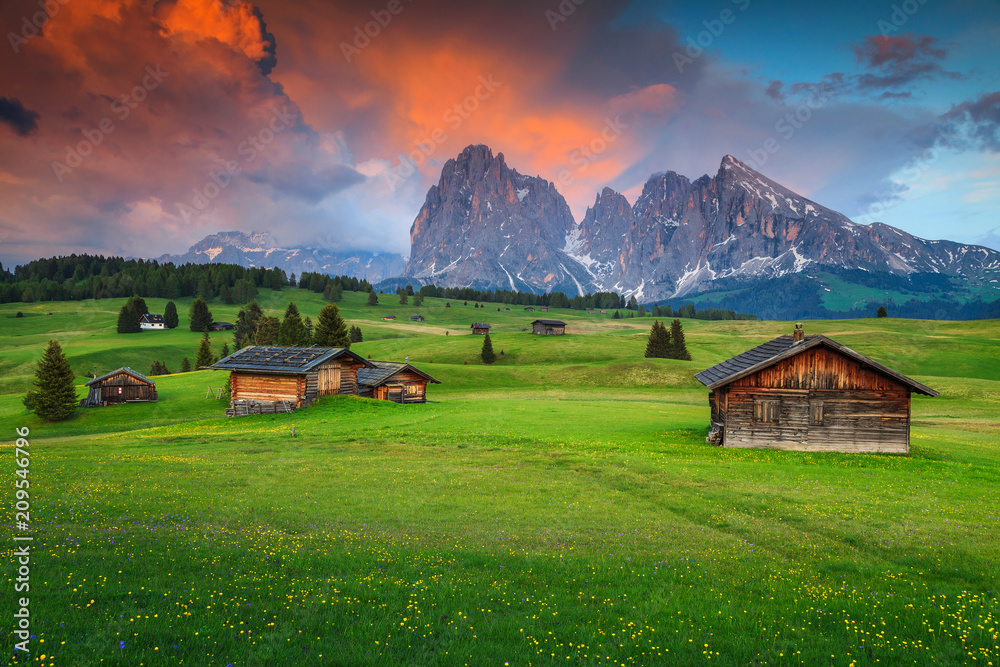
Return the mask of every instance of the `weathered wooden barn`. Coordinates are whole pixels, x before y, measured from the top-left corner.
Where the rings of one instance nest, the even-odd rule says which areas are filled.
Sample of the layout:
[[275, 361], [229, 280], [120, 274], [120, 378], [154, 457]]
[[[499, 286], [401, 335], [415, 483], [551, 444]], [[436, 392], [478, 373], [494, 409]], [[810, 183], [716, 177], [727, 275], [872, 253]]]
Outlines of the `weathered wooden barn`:
[[297, 408], [310, 403], [320, 396], [335, 394], [358, 394], [357, 374], [360, 368], [374, 368], [373, 364], [345, 348], [309, 348], [253, 346], [244, 348], [212, 365], [211, 369], [231, 371], [231, 401], [234, 406], [239, 401], [264, 403], [289, 402]]
[[425, 318], [421, 315], [413, 315], [410, 317], [411, 321], [424, 322]]
[[487, 323], [480, 322], [476, 322], [471, 325], [473, 335], [476, 334], [484, 335], [488, 333], [491, 327], [491, 325]]
[[358, 372], [359, 395], [399, 403], [426, 403], [426, 387], [428, 383], [440, 384], [439, 381], [407, 363], [373, 361], [374, 368], [361, 368]]
[[123, 367], [87, 381], [88, 396], [80, 401], [80, 407], [95, 407], [134, 402], [152, 402], [158, 400], [155, 382], [144, 375], [128, 367]]
[[227, 322], [214, 322], [208, 327], [212, 331], [225, 331], [232, 330], [236, 327], [234, 324]]
[[781, 336], [699, 373], [695, 377], [710, 389], [711, 429], [708, 442], [726, 447], [816, 451], [909, 453], [911, 393], [937, 397], [938, 392], [822, 335], [805, 336], [800, 324], [793, 334]]
[[543, 335], [561, 335], [565, 334], [566, 323], [558, 320], [539, 319], [532, 322], [532, 333]]

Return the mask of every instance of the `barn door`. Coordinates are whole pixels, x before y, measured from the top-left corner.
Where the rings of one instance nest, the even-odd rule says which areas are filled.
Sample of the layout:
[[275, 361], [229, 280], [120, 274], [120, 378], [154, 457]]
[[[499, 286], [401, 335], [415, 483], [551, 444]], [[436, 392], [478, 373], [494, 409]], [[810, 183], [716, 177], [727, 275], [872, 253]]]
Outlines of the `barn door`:
[[318, 391], [319, 395], [326, 395], [339, 393], [341, 378], [341, 369], [338, 367], [320, 367], [318, 374]]
[[403, 387], [388, 387], [388, 400], [394, 402], [399, 403], [403, 403]]

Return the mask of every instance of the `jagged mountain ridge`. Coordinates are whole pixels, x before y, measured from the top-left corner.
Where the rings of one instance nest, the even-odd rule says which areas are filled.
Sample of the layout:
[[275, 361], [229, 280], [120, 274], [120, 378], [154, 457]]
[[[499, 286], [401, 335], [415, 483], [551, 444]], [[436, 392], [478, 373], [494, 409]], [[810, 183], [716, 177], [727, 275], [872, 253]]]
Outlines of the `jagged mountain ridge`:
[[266, 232], [246, 232], [231, 231], [209, 235], [191, 247], [186, 254], [178, 255], [164, 255], [158, 258], [159, 262], [188, 263], [227, 263], [250, 267], [281, 268], [287, 273], [317, 272], [332, 275], [349, 275], [374, 283], [399, 274], [405, 267], [406, 259], [400, 255], [391, 253], [363, 251], [336, 251], [312, 248], [280, 248], [275, 245], [270, 234]]
[[982, 278], [985, 273], [1000, 272], [1000, 253], [983, 247], [921, 239], [882, 223], [863, 226], [770, 180], [733, 157], [725, 156], [716, 175], [692, 181], [672, 171], [652, 175], [634, 205], [609, 187], [601, 191], [579, 225], [574, 224], [565, 201], [552, 184], [540, 177], [526, 177], [506, 165], [503, 156], [482, 145], [469, 147], [443, 167], [440, 183], [432, 187], [411, 229], [411, 258], [402, 276], [446, 286], [567, 292], [616, 291], [648, 302], [708, 291], [718, 279], [760, 281], [826, 266], [894, 273], [935, 273]]

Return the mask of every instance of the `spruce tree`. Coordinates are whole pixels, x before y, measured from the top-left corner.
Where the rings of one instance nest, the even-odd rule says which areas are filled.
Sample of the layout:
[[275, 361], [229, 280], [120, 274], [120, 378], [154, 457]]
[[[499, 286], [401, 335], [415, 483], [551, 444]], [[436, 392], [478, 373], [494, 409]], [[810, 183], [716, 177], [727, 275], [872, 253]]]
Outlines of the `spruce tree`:
[[179, 319], [175, 303], [173, 301], [169, 301], [165, 306], [163, 315], [166, 328], [171, 329], [176, 328], [179, 323]]
[[214, 356], [211, 347], [209, 334], [207, 330], [206, 330], [201, 341], [199, 348], [196, 355], [195, 366], [196, 369], [200, 369], [204, 367], [211, 366], [214, 362]]
[[234, 348], [238, 350], [249, 345], [255, 344], [254, 339], [258, 328], [264, 317], [262, 310], [255, 300], [249, 303], [245, 308], [240, 309], [234, 329]]
[[223, 345], [221, 352], [221, 358], [225, 358], [229, 356], [230, 354], [228, 343], [224, 342]]
[[322, 309], [319, 316], [315, 333], [315, 345], [322, 347], [349, 347], [353, 339], [352, 334], [355, 326], [349, 334], [346, 324], [340, 315], [338, 306], [334, 304], [329, 304]]
[[363, 336], [362, 332], [360, 328], [356, 326], [351, 326], [349, 332], [349, 338], [351, 343], [363, 342]]
[[182, 361], [181, 368], [181, 373], [186, 373], [191, 371], [191, 365], [190, 361], [188, 357], [184, 357]]
[[423, 295], [419, 293], [415, 293], [413, 297], [413, 305], [418, 307], [422, 304], [423, 296]]
[[140, 317], [145, 314], [149, 314], [149, 310], [143, 298], [137, 295], [135, 295], [130, 298], [128, 303], [133, 306], [136, 311]]
[[638, 310], [638, 305], [636, 297], [633, 295], [630, 299], [625, 309], [632, 310]]
[[133, 303], [130, 301], [123, 305], [118, 316], [117, 329], [117, 333], [137, 333], [141, 331], [140, 322], [140, 313], [138, 313]]
[[670, 334], [670, 345], [671, 353], [670, 358], [685, 360], [691, 360], [690, 354], [686, 347], [685, 339], [681, 323], [679, 319], [674, 319], [672, 323]]
[[407, 305], [408, 301], [408, 296], [405, 290], [401, 289], [398, 291], [399, 299], [399, 305]]
[[263, 317], [254, 333], [253, 344], [263, 346], [269, 346], [277, 344], [278, 335], [281, 324], [277, 317]]
[[672, 351], [671, 342], [671, 335], [663, 324], [656, 320], [652, 326], [645, 353], [645, 357], [650, 358], [671, 358]]
[[496, 358], [493, 349], [489, 333], [487, 332], [485, 335], [481, 352], [481, 359], [484, 364], [491, 364], [495, 362]]
[[310, 337], [296, 305], [291, 301], [286, 309], [284, 318], [280, 325], [277, 336], [277, 346], [307, 347], [310, 343]]
[[367, 300], [367, 306], [376, 306], [378, 303], [377, 293], [373, 290], [369, 292]]
[[69, 418], [78, 406], [73, 372], [57, 340], [50, 340], [47, 349], [39, 361], [35, 374], [34, 389], [26, 399], [37, 416], [49, 422], [63, 421]]
[[877, 313], [877, 317], [880, 318], [886, 318], [888, 315], [887, 310], [884, 305], [883, 305], [878, 308]]
[[223, 284], [223, 285], [220, 291], [220, 299], [223, 303], [228, 305], [234, 303], [234, 298], [231, 290], [228, 284]]
[[190, 311], [190, 331], [203, 332], [209, 328], [213, 321], [213, 317], [204, 299], [197, 297], [192, 304]]

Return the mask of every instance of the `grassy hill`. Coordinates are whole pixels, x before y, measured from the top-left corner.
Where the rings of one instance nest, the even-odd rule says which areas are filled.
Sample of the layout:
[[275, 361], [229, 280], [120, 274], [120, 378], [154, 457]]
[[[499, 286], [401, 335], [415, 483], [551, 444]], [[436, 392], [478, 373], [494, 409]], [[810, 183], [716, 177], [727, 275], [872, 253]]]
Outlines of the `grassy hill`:
[[[349, 324], [361, 326], [366, 340], [351, 349], [372, 359], [409, 360], [443, 382], [428, 388], [429, 404], [404, 406], [350, 397], [331, 397], [295, 414], [225, 419], [222, 402], [205, 398], [207, 386], [225, 383], [223, 374], [204, 371], [158, 377], [159, 402], [80, 411], [68, 422], [45, 425], [19, 404], [47, 339], [58, 338], [83, 384], [89, 374], [127, 365], [145, 373], [154, 358], [177, 370], [184, 355], [193, 359], [201, 335], [186, 330], [188, 301], [178, 300], [181, 329], [119, 336], [114, 327], [121, 300], [0, 306], [0, 416], [6, 424], [31, 428], [32, 648], [54, 664], [567, 664], [990, 664], [998, 661], [997, 602], [1000, 367], [1000, 323], [887, 320], [807, 321], [807, 333], [824, 333], [939, 390], [940, 398], [915, 397], [910, 457], [725, 450], [707, 445], [707, 393], [692, 373], [791, 329], [789, 322], [684, 322], [692, 362], [642, 358], [651, 318], [625, 319], [554, 309], [546, 314], [428, 298], [418, 309], [386, 294], [375, 308], [350, 292], [339, 305]], [[265, 312], [280, 315], [291, 298], [314, 322], [323, 304], [317, 294], [288, 289], [261, 295]], [[468, 334], [472, 321], [490, 321], [497, 365], [479, 365], [480, 337]], [[566, 337], [535, 337], [524, 331], [537, 316], [566, 320]], [[215, 319], [234, 321], [238, 307], [210, 303]], [[13, 438], [4, 444], [5, 475], [12, 476]], [[0, 498], [9, 517], [14, 504], [9, 485]], [[211, 336], [217, 352], [232, 333]]]

